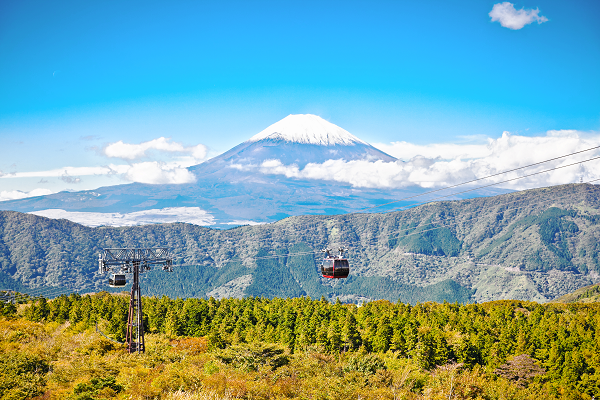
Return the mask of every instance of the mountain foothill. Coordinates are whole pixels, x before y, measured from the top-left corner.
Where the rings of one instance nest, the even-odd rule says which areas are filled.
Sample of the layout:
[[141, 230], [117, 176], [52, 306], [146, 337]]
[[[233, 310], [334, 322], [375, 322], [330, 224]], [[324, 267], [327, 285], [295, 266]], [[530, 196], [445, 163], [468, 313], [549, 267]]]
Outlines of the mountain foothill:
[[[427, 301], [468, 303], [505, 299], [515, 299], [545, 302], [598, 282], [600, 277], [600, 187], [586, 184], [571, 184], [505, 194], [499, 196], [432, 203], [399, 212], [293, 216], [274, 223], [220, 230], [183, 223], [159, 224], [128, 227], [88, 227], [65, 220], [58, 220], [12, 211], [0, 211], [0, 262], [2, 285], [8, 289], [47, 287], [68, 288], [93, 292], [107, 290], [107, 276], [97, 274], [97, 258], [102, 248], [167, 246], [172, 249], [175, 258], [174, 273], [168, 273], [158, 269], [142, 274], [142, 294], [174, 297], [293, 297], [306, 296], [357, 303], [377, 299], [415, 303]], [[347, 247], [351, 268], [350, 278], [335, 282], [319, 275], [320, 249]]]

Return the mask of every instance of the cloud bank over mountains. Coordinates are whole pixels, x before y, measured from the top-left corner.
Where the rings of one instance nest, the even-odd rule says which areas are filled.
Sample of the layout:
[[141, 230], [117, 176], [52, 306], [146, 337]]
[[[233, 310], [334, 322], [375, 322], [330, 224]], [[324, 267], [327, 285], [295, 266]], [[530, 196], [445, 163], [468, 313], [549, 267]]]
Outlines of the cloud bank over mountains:
[[110, 158], [118, 158], [128, 160], [132, 160], [140, 158], [147, 157], [149, 151], [153, 150], [161, 152], [176, 153], [192, 156], [196, 160], [203, 160], [207, 154], [207, 146], [200, 144], [193, 146], [185, 146], [180, 143], [172, 142], [170, 138], [161, 137], [159, 138], [137, 144], [124, 143], [123, 141], [120, 141], [106, 145], [102, 150], [105, 155]]
[[30, 197], [42, 196], [54, 193], [50, 190], [42, 188], [38, 188], [27, 192], [27, 191], [14, 190], [8, 191], [0, 191], [0, 201], [14, 200], [19, 199]]
[[[266, 160], [260, 165], [234, 166], [239, 169], [257, 169], [264, 174], [283, 175], [289, 178], [330, 180], [347, 183], [355, 187], [380, 188], [402, 188], [415, 185], [425, 188], [437, 188], [457, 184], [540, 162], [600, 145], [600, 135], [568, 130], [548, 131], [545, 136], [531, 136], [513, 135], [505, 131], [499, 139], [488, 138], [488, 143], [479, 145], [441, 144], [419, 145], [403, 142], [394, 142], [390, 144], [375, 144], [376, 147], [403, 161], [391, 162], [359, 160], [329, 160], [321, 164], [311, 163], [301, 169], [296, 165], [285, 165], [278, 160]], [[499, 187], [519, 190], [529, 188], [577, 182], [581, 179], [585, 182], [600, 178], [600, 160], [594, 160], [580, 165], [566, 168], [499, 185]], [[484, 184], [499, 182], [584, 160], [600, 155], [600, 150], [595, 150], [496, 177], [477, 183]]]
[[[600, 135], [596, 132], [583, 132], [572, 130], [557, 130], [538, 136], [527, 136], [505, 132], [497, 139], [487, 138], [480, 144], [435, 143], [422, 145], [403, 141], [388, 143], [376, 143], [375, 147], [400, 160], [395, 162], [360, 160], [343, 160], [340, 155], [321, 163], [310, 163], [300, 169], [297, 164], [285, 164], [277, 159], [268, 159], [259, 164], [233, 164], [228, 167], [240, 170], [259, 172], [266, 175], [280, 175], [290, 178], [310, 180], [329, 180], [366, 188], [403, 188], [415, 185], [425, 188], [436, 188], [459, 183], [498, 173], [600, 145]], [[94, 167], [67, 167], [48, 171], [22, 172], [1, 175], [0, 179], [32, 177], [82, 179], [86, 176], [96, 175], [117, 176], [124, 182], [135, 182], [153, 184], [181, 184], [194, 182], [199, 178], [187, 168], [198, 163], [206, 156], [206, 146], [200, 144], [193, 146], [184, 146], [163, 137], [138, 144], [131, 144], [120, 141], [107, 145], [103, 150], [107, 157], [137, 159], [149, 158], [153, 152], [184, 155], [178, 159], [166, 161], [148, 160], [125, 164], [110, 164]], [[597, 160], [501, 185], [510, 189], [522, 189], [583, 181], [590, 181], [600, 178], [600, 164]], [[503, 175], [483, 183], [497, 182], [567, 164], [588, 159], [600, 154], [597, 150], [531, 168]], [[0, 201], [52, 194], [47, 188], [39, 188], [28, 192], [15, 190], [0, 192]]]
[[[152, 184], [177, 184], [192, 183], [196, 181], [196, 177], [187, 167], [199, 164], [207, 158], [208, 148], [203, 144], [188, 146], [173, 141], [169, 138], [161, 137], [137, 144], [119, 141], [105, 145], [102, 149], [95, 149], [98, 154], [110, 161], [103, 165], [79, 167], [68, 166], [49, 170], [5, 173], [0, 172], [0, 179], [13, 179], [42, 178], [38, 183], [49, 183], [44, 178], [55, 178], [69, 185], [72, 190], [81, 190], [82, 183], [86, 182], [86, 177], [114, 177], [122, 183], [129, 183], [134, 182]], [[0, 201], [12, 200], [51, 194], [57, 192], [46, 188], [38, 188], [29, 191], [15, 190], [0, 191]], [[113, 159], [122, 160], [121, 164]]]
[[99, 226], [131, 226], [158, 223], [165, 223], [184, 222], [197, 225], [208, 226], [215, 224], [215, 218], [209, 213], [197, 207], [170, 207], [170, 208], [146, 210], [128, 213], [77, 212], [58, 209], [50, 209], [31, 212], [36, 215], [54, 219], [65, 219], [88, 226], [96, 227]]
[[[163, 138], [134, 144], [117, 141], [102, 148], [106, 157], [126, 159], [126, 164], [113, 163], [96, 167], [58, 169], [41, 173], [21, 173], [42, 182], [44, 177], [67, 178], [76, 185], [91, 175], [114, 176], [133, 185], [113, 185], [28, 199], [29, 195], [49, 194], [45, 192], [2, 192], [0, 196], [10, 201], [3, 203], [8, 209], [54, 218], [63, 218], [90, 226], [127, 226], [153, 223], [180, 222], [224, 228], [236, 225], [273, 222], [291, 215], [316, 214], [336, 214], [359, 211], [406, 198], [422, 197], [417, 202], [437, 200], [426, 191], [461, 185], [442, 193], [449, 199], [487, 196], [509, 191], [580, 182], [592, 182], [600, 179], [600, 135], [596, 132], [560, 130], [534, 136], [504, 132], [497, 138], [466, 138], [467, 142], [420, 144], [402, 141], [373, 146], [315, 115], [291, 115], [272, 125], [260, 134], [205, 162], [199, 163], [194, 157], [205, 157], [203, 145], [184, 146]], [[9, 179], [20, 173], [15, 173], [0, 178]]]
[[153, 153], [170, 157], [179, 156], [175, 159], [167, 162], [154, 160], [135, 163], [126, 166], [120, 165], [117, 169], [125, 181], [155, 184], [174, 184], [191, 183], [196, 180], [195, 176], [187, 170], [187, 167], [197, 164], [206, 158], [208, 149], [203, 143], [192, 146], [185, 146], [179, 142], [174, 142], [169, 138], [162, 137], [137, 144], [127, 143], [120, 141], [106, 145], [101, 151], [107, 158], [117, 158], [125, 160], [133, 160], [147, 158]]

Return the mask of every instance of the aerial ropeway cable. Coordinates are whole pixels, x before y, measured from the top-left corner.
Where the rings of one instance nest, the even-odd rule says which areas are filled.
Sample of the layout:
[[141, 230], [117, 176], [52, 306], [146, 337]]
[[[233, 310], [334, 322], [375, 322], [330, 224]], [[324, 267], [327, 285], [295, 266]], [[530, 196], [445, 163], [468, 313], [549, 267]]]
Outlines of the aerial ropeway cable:
[[489, 187], [529, 177], [568, 167], [581, 164], [587, 162], [600, 159], [600, 156], [590, 159], [556, 167], [542, 171], [537, 172], [522, 176], [513, 178], [498, 182], [462, 191], [442, 196], [437, 197], [433, 199], [427, 201], [415, 203], [411, 205], [407, 206], [399, 207], [396, 209], [401, 209], [412, 208], [421, 205], [429, 203], [445, 198]]
[[[399, 209], [405, 209], [427, 204], [441, 199], [472, 191], [522, 179], [560, 169], [600, 159], [600, 157], [594, 157], [589, 159], [551, 168], [522, 176], [513, 178], [442, 196], [437, 197], [427, 201], [419, 202], [396, 208]], [[379, 205], [366, 208], [358, 211], [364, 211], [396, 203], [421, 196], [471, 183], [545, 163], [600, 148], [600, 146], [596, 146], [591, 148], [517, 168], [454, 185], [449, 186]], [[46, 287], [27, 290], [27, 293], [15, 295], [18, 299], [28, 299], [56, 294], [59, 296], [63, 294], [81, 293], [81, 290], [66, 288], [63, 290], [56, 290], [61, 287]], [[318, 251], [311, 251], [254, 257], [246, 257], [242, 259], [232, 259], [220, 260], [215, 263], [222, 265], [233, 262], [238, 262], [252, 260], [264, 260], [299, 256], [314, 255], [322, 251]], [[403, 237], [414, 235], [419, 235], [425, 232], [457, 225], [458, 221], [450, 224], [446, 224], [417, 232], [410, 233], [402, 236]], [[113, 287], [122, 287], [122, 277], [114, 275], [113, 280]], [[177, 267], [188, 267], [204, 265], [206, 264], [178, 264]], [[269, 237], [256, 241], [261, 242], [271, 240]], [[595, 179], [584, 183], [592, 183], [600, 180], [600, 179]], [[424, 225], [430, 225], [436, 223], [435, 221]], [[541, 201], [534, 204], [541, 204]], [[510, 202], [504, 204], [510, 204]]]
[[[597, 149], [600, 149], [599, 145], [594, 147], [553, 158], [505, 171], [479, 178], [453, 185], [433, 190], [423, 193], [411, 196], [405, 198], [382, 204], [365, 208], [358, 211], [364, 211], [385, 206], [414, 198], [460, 186], [501, 175], [512, 172], [553, 161], [589, 151]], [[546, 172], [556, 169], [563, 168], [562, 166], [545, 171]], [[592, 160], [587, 160], [575, 164], [586, 162]], [[498, 184], [505, 183], [507, 181], [495, 183]], [[489, 186], [484, 186], [479, 188], [473, 189], [475, 190]], [[456, 193], [457, 195], [464, 192]]]
[[[245, 257], [242, 259], [236, 258], [216, 261], [220, 265], [222, 265], [233, 262], [251, 261], [260, 260], [283, 258], [298, 256], [311, 255], [317, 254], [322, 252], [322, 250], [315, 251], [290, 253], [279, 255], [275, 255], [252, 257]], [[482, 187], [487, 187], [536, 175], [554, 170], [571, 166], [598, 159], [600, 159], [600, 157], [594, 157], [594, 158], [566, 165], [557, 167], [527, 175], [484, 186]], [[424, 230], [403, 235], [392, 236], [388, 239], [392, 239], [399, 236], [406, 237], [414, 235], [420, 235], [426, 232], [453, 226], [457, 225], [458, 222], [439, 226]], [[413, 207], [430, 203], [430, 202], [454, 195], [455, 194], [448, 194], [450, 195], [437, 197], [436, 199], [430, 201], [418, 203], [412, 206]], [[204, 264], [181, 264], [177, 267], [185, 267], [200, 266]], [[495, 204], [494, 207], [502, 206], [502, 205], [514, 203], [515, 201], [499, 204], [501, 205]], [[541, 204], [550, 201], [555, 201], [556, 199], [538, 202], [533, 204]], [[595, 179], [584, 183], [592, 183], [600, 180], [600, 179]], [[479, 189], [476, 188], [461, 192], [462, 193]], [[374, 238], [371, 240], [380, 240], [375, 238]], [[523, 207], [517, 207], [516, 210]], [[433, 224], [434, 222], [425, 225]], [[528, 206], [532, 205], [530, 202]]]

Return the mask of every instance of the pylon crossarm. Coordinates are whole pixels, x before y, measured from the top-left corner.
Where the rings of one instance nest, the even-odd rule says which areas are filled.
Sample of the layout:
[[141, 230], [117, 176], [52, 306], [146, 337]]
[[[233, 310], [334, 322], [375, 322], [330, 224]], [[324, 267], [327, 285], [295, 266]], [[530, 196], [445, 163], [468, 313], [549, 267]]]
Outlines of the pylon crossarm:
[[[162, 270], [172, 271], [173, 256], [168, 248], [109, 248], [103, 250], [99, 257], [99, 269], [100, 273], [104, 273], [108, 272], [113, 268], [120, 268], [121, 272], [133, 273], [133, 278], [128, 316], [126, 342], [129, 353], [143, 353], [145, 349], [143, 316], [139, 278], [140, 273], [150, 270], [152, 265], [162, 266]], [[123, 276], [122, 286], [125, 282]]]

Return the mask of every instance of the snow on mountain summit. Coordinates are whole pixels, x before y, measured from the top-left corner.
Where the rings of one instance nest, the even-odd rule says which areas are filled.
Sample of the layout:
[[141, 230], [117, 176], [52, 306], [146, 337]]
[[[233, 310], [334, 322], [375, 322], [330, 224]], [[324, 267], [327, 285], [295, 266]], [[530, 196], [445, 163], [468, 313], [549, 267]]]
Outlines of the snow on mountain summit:
[[342, 128], [325, 120], [319, 116], [308, 114], [299, 114], [297, 115], [290, 115], [275, 123], [248, 140], [248, 142], [255, 142], [266, 139], [283, 140], [287, 142], [293, 142], [307, 144], [326, 145], [353, 145], [357, 143], [368, 144]]

